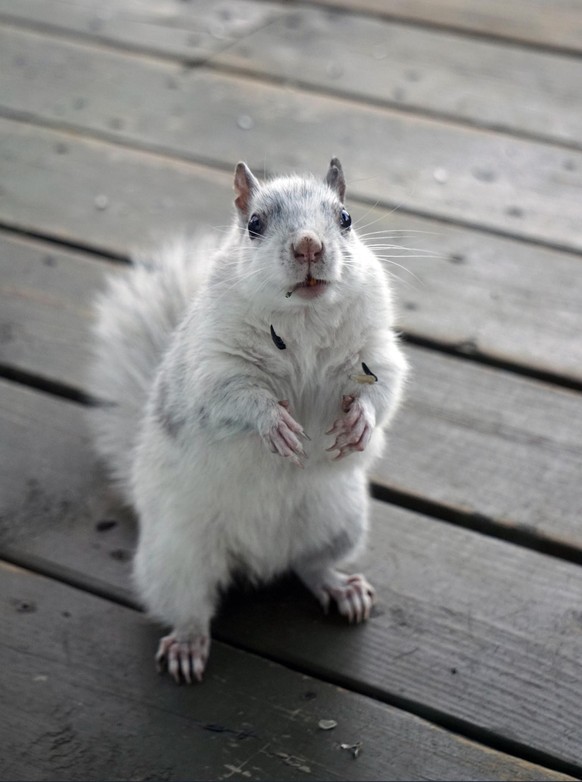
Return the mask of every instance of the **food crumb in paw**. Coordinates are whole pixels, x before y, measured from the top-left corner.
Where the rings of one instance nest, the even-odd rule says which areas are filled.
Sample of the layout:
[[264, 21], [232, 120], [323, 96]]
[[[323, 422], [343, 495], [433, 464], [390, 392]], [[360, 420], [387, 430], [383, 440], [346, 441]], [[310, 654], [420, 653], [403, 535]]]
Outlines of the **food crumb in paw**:
[[336, 720], [330, 719], [321, 719], [318, 724], [318, 727], [322, 730], [326, 731], [334, 729], [338, 724]]

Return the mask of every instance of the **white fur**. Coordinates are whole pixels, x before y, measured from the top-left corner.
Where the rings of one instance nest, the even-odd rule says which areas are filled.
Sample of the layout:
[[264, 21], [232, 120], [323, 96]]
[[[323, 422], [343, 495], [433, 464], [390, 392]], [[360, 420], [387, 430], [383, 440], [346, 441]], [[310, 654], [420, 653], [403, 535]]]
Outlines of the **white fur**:
[[[137, 509], [141, 536], [135, 561], [135, 583], [152, 615], [174, 626], [177, 639], [185, 640], [206, 634], [219, 592], [238, 569], [252, 579], [263, 580], [293, 568], [312, 589], [331, 578], [333, 566], [362, 544], [367, 525], [367, 471], [383, 449], [384, 431], [399, 402], [407, 367], [392, 329], [392, 309], [387, 277], [379, 261], [352, 231], [340, 232], [337, 218], [342, 205], [332, 187], [314, 180], [288, 176], [249, 190], [250, 204], [237, 212], [231, 231], [220, 247], [202, 240], [162, 253], [151, 265], [138, 264], [129, 274], [112, 280], [97, 304], [96, 355], [91, 372], [94, 394], [114, 404], [95, 410], [94, 421], [98, 451], [106, 459], [126, 499]], [[326, 451], [335, 439], [325, 433], [342, 414], [342, 396], [356, 395], [373, 432], [366, 450], [337, 461]], [[307, 267], [295, 259], [292, 244], [307, 230], [323, 241], [325, 257], [312, 264], [312, 276], [330, 281], [322, 296], [309, 300], [284, 294], [305, 277]], [[288, 400], [290, 413], [307, 433], [305, 469], [270, 451], [265, 444], [281, 421], [281, 400]], [[251, 240], [245, 224], [254, 212], [267, 216], [264, 235]], [[361, 374], [363, 360], [380, 379], [372, 385], [357, 383], [351, 376]], [[271, 324], [288, 347], [279, 351], [270, 337]]]

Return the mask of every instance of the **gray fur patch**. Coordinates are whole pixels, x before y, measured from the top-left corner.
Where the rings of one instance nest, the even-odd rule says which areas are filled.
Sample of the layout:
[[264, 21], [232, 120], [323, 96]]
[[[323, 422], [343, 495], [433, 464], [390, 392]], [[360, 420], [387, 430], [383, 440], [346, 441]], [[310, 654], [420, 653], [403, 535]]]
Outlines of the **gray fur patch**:
[[162, 428], [171, 438], [175, 439], [179, 434], [185, 423], [184, 417], [179, 415], [172, 407], [169, 401], [169, 390], [166, 382], [162, 381], [158, 386], [156, 398], [154, 402], [154, 414], [158, 422]]
[[345, 530], [341, 531], [327, 542], [314, 551], [310, 552], [301, 558], [301, 565], [309, 568], [313, 565], [319, 566], [328, 563], [331, 565], [346, 558], [359, 542], [361, 530], [357, 528], [349, 531]]

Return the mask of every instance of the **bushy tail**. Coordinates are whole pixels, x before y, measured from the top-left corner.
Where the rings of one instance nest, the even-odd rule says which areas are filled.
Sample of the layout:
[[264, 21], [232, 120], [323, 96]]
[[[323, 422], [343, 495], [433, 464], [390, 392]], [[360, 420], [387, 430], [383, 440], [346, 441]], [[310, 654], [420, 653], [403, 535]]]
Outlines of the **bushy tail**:
[[129, 487], [132, 459], [140, 422], [156, 371], [169, 342], [170, 336], [185, 314], [187, 307], [203, 283], [209, 268], [209, 260], [216, 250], [213, 240], [198, 240], [189, 244], [181, 240], [165, 246], [152, 257], [137, 257], [132, 266], [110, 277], [106, 289], [96, 298], [92, 356], [89, 368], [89, 386], [92, 395], [103, 404], [91, 409], [90, 422], [97, 451], [105, 461], [125, 498], [129, 500]]

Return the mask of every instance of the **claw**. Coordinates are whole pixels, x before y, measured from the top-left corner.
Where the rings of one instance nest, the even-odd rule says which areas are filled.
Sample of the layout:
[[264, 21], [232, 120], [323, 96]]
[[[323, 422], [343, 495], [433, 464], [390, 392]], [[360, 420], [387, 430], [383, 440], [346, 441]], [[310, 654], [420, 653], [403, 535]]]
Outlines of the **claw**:
[[308, 458], [299, 437], [309, 440], [302, 427], [292, 416], [288, 411], [289, 405], [289, 400], [280, 400], [278, 419], [268, 432], [262, 437], [270, 451], [288, 459], [296, 466], [303, 469], [302, 459]]
[[[331, 598], [336, 602], [339, 613], [346, 617], [350, 624], [358, 624], [370, 618], [372, 607], [375, 601], [375, 591], [363, 576], [358, 574], [350, 576], [338, 573], [333, 573], [333, 580], [331, 584], [323, 584], [316, 593], [323, 606], [327, 608]], [[322, 593], [328, 594], [328, 598], [326, 602], [320, 597]]]
[[332, 460], [336, 461], [354, 452], [364, 451], [368, 444], [372, 434], [373, 429], [361, 403], [352, 396], [343, 398], [342, 408], [345, 413], [344, 417], [337, 419], [330, 430], [326, 434], [336, 436], [333, 445], [327, 448], [327, 452], [340, 451]]
[[156, 655], [156, 663], [159, 674], [166, 668], [176, 683], [186, 682], [192, 684], [192, 673], [198, 682], [202, 681], [202, 675], [208, 658], [209, 642], [208, 636], [202, 635], [197, 635], [186, 641], [179, 641], [175, 633], [161, 638]]

